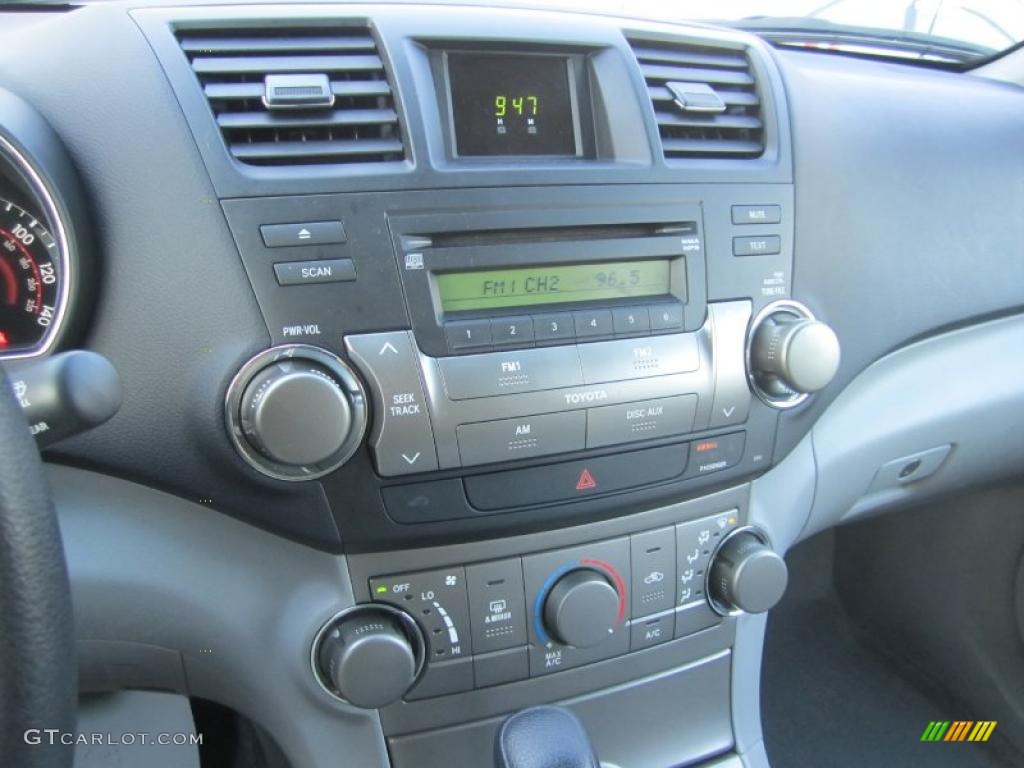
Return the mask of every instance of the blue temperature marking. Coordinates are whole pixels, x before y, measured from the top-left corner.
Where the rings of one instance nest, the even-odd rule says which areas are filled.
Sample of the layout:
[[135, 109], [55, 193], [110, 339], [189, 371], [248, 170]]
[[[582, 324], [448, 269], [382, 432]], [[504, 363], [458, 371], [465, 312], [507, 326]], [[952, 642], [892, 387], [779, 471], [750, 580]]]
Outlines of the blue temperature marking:
[[542, 645], [546, 645], [551, 641], [544, 630], [541, 614], [542, 605], [545, 597], [550, 589], [558, 578], [573, 568], [579, 565], [579, 561], [572, 561], [560, 567], [551, 573], [538, 592], [535, 602], [534, 611], [534, 622], [535, 632]]

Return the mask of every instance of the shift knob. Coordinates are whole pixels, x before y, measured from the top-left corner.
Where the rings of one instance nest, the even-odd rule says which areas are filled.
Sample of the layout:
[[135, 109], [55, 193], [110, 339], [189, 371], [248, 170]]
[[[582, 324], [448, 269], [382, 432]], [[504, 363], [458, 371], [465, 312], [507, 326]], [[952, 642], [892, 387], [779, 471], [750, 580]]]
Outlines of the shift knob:
[[556, 706], [539, 706], [517, 712], [504, 721], [495, 736], [494, 761], [496, 768], [602, 768], [583, 724], [569, 710]]

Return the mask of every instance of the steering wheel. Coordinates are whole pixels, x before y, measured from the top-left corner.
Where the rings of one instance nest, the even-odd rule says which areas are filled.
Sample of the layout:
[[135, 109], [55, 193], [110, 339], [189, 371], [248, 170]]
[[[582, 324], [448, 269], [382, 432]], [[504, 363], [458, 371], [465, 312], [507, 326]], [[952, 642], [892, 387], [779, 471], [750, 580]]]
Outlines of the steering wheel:
[[74, 754], [73, 740], [77, 702], [77, 676], [70, 589], [59, 528], [40, 456], [4, 370], [0, 366], [0, 751], [4, 765], [13, 768], [70, 768]]

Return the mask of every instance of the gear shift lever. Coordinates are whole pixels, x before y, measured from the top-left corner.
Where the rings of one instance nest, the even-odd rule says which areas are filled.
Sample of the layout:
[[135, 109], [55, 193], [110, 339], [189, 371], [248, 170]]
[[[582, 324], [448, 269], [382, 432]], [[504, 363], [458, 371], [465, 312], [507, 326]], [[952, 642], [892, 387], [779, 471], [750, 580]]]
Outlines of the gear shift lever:
[[568, 710], [557, 706], [540, 706], [523, 710], [512, 715], [500, 726], [495, 739], [495, 768], [601, 768], [586, 730], [578, 719]]

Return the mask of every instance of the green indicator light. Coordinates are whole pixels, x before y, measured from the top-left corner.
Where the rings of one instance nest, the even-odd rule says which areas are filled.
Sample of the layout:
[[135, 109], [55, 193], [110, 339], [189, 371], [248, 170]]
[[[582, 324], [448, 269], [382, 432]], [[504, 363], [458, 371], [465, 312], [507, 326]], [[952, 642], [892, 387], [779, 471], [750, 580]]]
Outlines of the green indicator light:
[[379, 594], [386, 594], [388, 591], [388, 587], [384, 585], [383, 585], [376, 587], [376, 593]]

